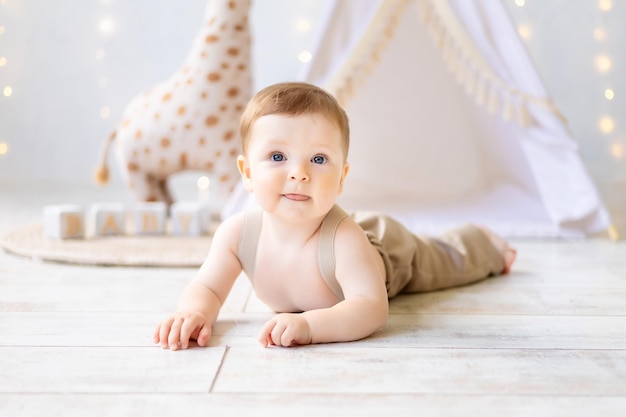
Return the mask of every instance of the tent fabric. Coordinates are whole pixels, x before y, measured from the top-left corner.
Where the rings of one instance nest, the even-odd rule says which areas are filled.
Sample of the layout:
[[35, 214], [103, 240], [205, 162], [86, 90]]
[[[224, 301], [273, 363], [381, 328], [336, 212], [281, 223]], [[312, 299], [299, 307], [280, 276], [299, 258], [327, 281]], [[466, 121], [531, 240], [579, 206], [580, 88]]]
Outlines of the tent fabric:
[[[481, 223], [508, 237], [581, 237], [609, 228], [610, 219], [561, 115], [548, 96], [542, 82], [501, 3], [489, 0], [336, 0], [331, 2], [317, 36], [312, 60], [298, 78], [325, 88], [337, 96], [347, 110], [351, 125], [350, 171], [339, 203], [349, 210], [378, 210], [394, 216], [416, 233], [437, 233], [466, 222]], [[240, 187], [233, 194], [223, 213], [224, 217], [254, 204], [253, 199]]]

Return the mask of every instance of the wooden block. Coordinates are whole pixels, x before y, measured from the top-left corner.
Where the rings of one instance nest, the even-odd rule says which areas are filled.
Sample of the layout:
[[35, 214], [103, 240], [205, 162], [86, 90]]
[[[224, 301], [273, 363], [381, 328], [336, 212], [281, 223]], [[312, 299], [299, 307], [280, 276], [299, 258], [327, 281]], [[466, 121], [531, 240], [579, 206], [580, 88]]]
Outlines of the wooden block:
[[148, 202], [144, 203], [136, 203], [134, 206], [134, 230], [136, 235], [161, 235], [165, 233], [165, 229], [167, 213], [167, 207], [165, 203], [161, 202]]
[[192, 201], [181, 201], [172, 204], [171, 209], [172, 234], [179, 235], [183, 235], [196, 236], [208, 233], [209, 228], [210, 216], [209, 207], [207, 203]]
[[66, 204], [68, 205], [52, 205], [44, 207], [44, 231], [47, 237], [64, 239], [71, 238], [83, 238], [85, 235], [84, 212], [83, 206]]
[[118, 203], [97, 203], [90, 206], [90, 221], [94, 235], [97, 236], [101, 236], [122, 235], [126, 233], [126, 210], [124, 204]]

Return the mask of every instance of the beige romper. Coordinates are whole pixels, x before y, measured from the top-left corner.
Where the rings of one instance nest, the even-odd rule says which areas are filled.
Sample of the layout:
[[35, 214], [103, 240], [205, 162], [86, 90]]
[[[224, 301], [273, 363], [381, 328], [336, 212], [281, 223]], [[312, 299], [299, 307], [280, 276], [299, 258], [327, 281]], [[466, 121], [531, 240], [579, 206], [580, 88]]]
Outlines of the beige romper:
[[[504, 257], [492, 243], [488, 236], [477, 227], [472, 225], [466, 225], [452, 229], [437, 237], [418, 236], [412, 233], [399, 222], [387, 216], [369, 212], [356, 212], [350, 216], [362, 227], [370, 242], [379, 252], [383, 259], [386, 271], [386, 288], [390, 298], [402, 292], [419, 292], [435, 290], [470, 283], [494, 275], [500, 274], [504, 269]], [[335, 276], [334, 235], [339, 224], [348, 214], [336, 204], [322, 222], [319, 239], [318, 262], [321, 274], [326, 283], [339, 299], [344, 299], [343, 294]], [[256, 251], [262, 224], [262, 211], [254, 210], [246, 213], [239, 242], [238, 255], [245, 273], [254, 285], [254, 266], [256, 258]]]

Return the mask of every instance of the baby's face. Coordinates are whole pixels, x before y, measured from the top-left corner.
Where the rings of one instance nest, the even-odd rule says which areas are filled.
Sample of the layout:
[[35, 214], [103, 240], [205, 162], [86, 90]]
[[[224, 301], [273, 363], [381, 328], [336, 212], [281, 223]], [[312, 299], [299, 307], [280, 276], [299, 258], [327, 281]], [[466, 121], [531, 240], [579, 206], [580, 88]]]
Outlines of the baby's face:
[[282, 217], [286, 220], [306, 220], [324, 216], [332, 207], [342, 190], [344, 178], [348, 170], [348, 164], [344, 162], [340, 129], [321, 114], [309, 114], [297, 116], [274, 114], [261, 117], [254, 124], [251, 130], [247, 154], [239, 158], [238, 163], [246, 188], [254, 194], [260, 206], [266, 211]]

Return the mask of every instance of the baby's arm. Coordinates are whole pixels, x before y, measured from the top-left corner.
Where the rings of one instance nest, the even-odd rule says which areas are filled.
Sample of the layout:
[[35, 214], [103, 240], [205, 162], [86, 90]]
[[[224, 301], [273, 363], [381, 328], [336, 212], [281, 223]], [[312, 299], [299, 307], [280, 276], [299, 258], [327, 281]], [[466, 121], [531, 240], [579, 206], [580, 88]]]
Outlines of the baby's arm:
[[269, 345], [288, 346], [315, 343], [325, 343], [351, 341], [365, 338], [386, 324], [388, 316], [388, 299], [385, 284], [385, 268], [379, 253], [370, 243], [360, 227], [349, 218], [341, 222], [336, 233], [335, 244], [336, 276], [346, 298], [332, 307], [307, 311], [300, 314], [279, 314], [265, 324], [259, 334], [259, 341], [265, 346]]
[[154, 334], [154, 342], [160, 344], [162, 348], [169, 348], [176, 351], [178, 348], [187, 349], [190, 339], [196, 340], [200, 346], [205, 346], [210, 338], [211, 334], [211, 326], [216, 322], [220, 309], [229, 293], [235, 280], [241, 272], [241, 266], [236, 254], [241, 225], [241, 216], [234, 216], [220, 225], [213, 236], [209, 253], [206, 259], [194, 278], [183, 291], [178, 303], [177, 311], [161, 322], [157, 327]]

